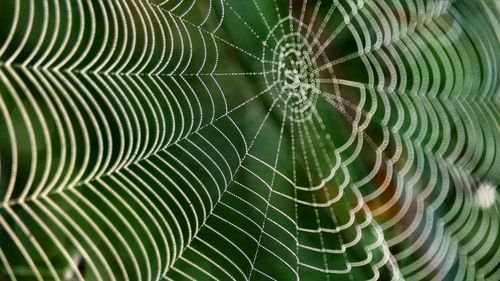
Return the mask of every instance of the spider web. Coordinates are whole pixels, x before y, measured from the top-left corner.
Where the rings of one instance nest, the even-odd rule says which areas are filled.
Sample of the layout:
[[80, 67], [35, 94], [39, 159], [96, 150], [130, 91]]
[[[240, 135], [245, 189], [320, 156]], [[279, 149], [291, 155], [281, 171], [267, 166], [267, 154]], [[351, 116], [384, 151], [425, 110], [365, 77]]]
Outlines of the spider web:
[[497, 189], [500, 164], [498, 154], [500, 122], [498, 69], [500, 57], [498, 11], [493, 2], [485, 1], [260, 0], [160, 1], [16, 1], [3, 2], [0, 35], [0, 278], [12, 280], [386, 280], [496, 280], [500, 274], [500, 250]]

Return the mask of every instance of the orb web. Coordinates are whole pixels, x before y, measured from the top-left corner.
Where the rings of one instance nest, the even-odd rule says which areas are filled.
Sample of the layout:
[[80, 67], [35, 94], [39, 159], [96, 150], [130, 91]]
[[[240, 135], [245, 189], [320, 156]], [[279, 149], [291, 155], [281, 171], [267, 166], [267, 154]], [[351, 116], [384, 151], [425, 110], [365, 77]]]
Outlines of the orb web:
[[499, 24], [496, 4], [485, 1], [362, 0], [330, 1], [231, 0], [35, 1], [8, 0], [3, 4], [0, 48], [0, 280], [348, 280], [494, 280], [499, 274], [500, 251], [498, 233], [499, 112], [498, 107]]

